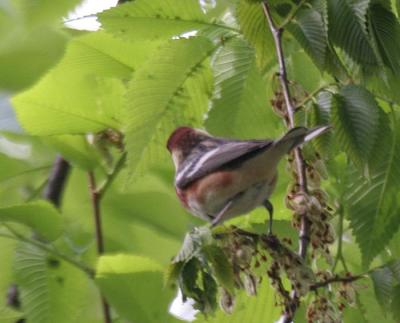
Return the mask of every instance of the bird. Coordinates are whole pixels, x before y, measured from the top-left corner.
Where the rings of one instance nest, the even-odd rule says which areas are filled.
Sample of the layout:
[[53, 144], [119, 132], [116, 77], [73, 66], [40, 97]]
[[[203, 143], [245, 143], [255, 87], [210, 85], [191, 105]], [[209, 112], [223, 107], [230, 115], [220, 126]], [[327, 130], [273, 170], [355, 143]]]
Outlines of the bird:
[[206, 221], [211, 222], [212, 227], [221, 224], [225, 221], [247, 213], [260, 206], [264, 206], [269, 214], [269, 232], [272, 233], [273, 207], [269, 199], [277, 183], [277, 167], [280, 160], [293, 149], [306, 142], [328, 131], [331, 127], [327, 125], [310, 129], [305, 127], [294, 127], [279, 139], [275, 140], [269, 139], [239, 140], [213, 136], [203, 130], [185, 126], [179, 127], [173, 131], [167, 142], [167, 148], [171, 154], [175, 169], [175, 187], [176, 193], [184, 208], [194, 215]]

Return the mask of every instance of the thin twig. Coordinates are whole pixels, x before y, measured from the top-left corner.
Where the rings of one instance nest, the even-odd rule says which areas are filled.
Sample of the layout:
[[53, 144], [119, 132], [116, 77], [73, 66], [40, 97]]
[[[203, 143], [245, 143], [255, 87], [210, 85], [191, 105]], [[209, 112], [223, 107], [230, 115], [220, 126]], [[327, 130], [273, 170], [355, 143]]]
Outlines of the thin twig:
[[[96, 182], [95, 177], [92, 171], [88, 173], [89, 179], [89, 188], [92, 202], [95, 224], [96, 241], [97, 251], [99, 255], [103, 254], [105, 249], [101, 221], [101, 211], [100, 206], [101, 196], [98, 191], [96, 187]], [[102, 295], [101, 299], [104, 319], [104, 323], [112, 323], [111, 315], [110, 306]]]
[[280, 28], [282, 29], [286, 27], [295, 17], [298, 12], [306, 2], [308, 0], [302, 0], [289, 14], [285, 20], [281, 25]]
[[344, 218], [344, 211], [342, 207], [339, 207], [338, 211], [339, 215], [339, 219], [338, 238], [338, 244], [337, 251], [333, 266], [332, 267], [332, 271], [333, 273], [336, 269], [338, 263], [341, 262], [343, 266], [343, 269], [347, 272], [348, 270], [342, 251], [343, 238]]
[[[280, 82], [281, 84], [286, 107], [286, 116], [285, 120], [288, 127], [292, 129], [295, 125], [294, 117], [295, 107], [292, 101], [288, 83], [287, 74], [282, 45], [282, 35], [283, 29], [278, 27], [277, 26], [274, 21], [267, 1], [263, 1], [262, 5], [269, 27], [273, 36], [280, 70], [279, 75]], [[300, 148], [295, 148], [294, 153], [297, 177], [297, 182], [299, 186], [299, 192], [308, 195], [307, 182], [305, 172], [305, 163]], [[301, 215], [299, 238], [299, 255], [304, 259], [306, 258], [309, 241], [310, 223], [305, 214]], [[283, 322], [291, 322], [299, 303], [297, 293], [292, 293], [292, 307], [291, 311], [286, 311], [283, 317]]]
[[300, 108], [306, 104], [311, 100], [313, 100], [318, 93], [325, 90], [329, 87], [335, 85], [333, 84], [326, 84], [328, 85], [324, 85], [316, 89], [307, 95], [301, 102], [297, 103], [295, 107], [295, 111], [299, 110]]

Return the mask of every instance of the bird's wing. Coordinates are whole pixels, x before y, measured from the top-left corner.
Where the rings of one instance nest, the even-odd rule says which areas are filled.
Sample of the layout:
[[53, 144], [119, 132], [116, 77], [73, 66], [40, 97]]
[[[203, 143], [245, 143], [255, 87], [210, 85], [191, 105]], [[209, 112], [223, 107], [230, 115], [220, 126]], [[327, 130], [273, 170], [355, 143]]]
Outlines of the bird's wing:
[[177, 187], [182, 189], [194, 181], [207, 175], [212, 172], [221, 168], [226, 168], [233, 167], [263, 151], [272, 145], [273, 141], [271, 140], [255, 140], [253, 141], [227, 141], [211, 149], [203, 154], [197, 154], [187, 157], [188, 162], [184, 164], [184, 168], [178, 170], [177, 175], [175, 179], [175, 183]]

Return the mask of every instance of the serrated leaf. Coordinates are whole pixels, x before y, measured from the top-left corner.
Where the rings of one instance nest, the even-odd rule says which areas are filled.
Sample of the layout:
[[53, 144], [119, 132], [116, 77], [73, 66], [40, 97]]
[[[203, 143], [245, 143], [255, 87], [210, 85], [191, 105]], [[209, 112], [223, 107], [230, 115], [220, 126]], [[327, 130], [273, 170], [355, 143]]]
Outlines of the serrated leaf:
[[[311, 125], [314, 127], [318, 125], [329, 125], [331, 120], [333, 95], [329, 92], [323, 91], [317, 95], [317, 104], [313, 104], [313, 107], [311, 121]], [[332, 130], [314, 139], [313, 143], [318, 151], [319, 152], [328, 157], [331, 150]]]
[[393, 275], [390, 269], [385, 267], [374, 270], [369, 274], [372, 280], [376, 297], [379, 303], [384, 310], [388, 310], [390, 302], [392, 295], [394, 279], [393, 281]]
[[208, 113], [205, 125], [208, 131], [214, 135], [247, 138], [264, 138], [274, 134], [271, 130], [275, 129], [279, 120], [267, 104], [268, 99], [266, 90], [267, 86], [257, 69], [255, 62], [254, 52], [245, 41], [238, 39], [234, 39], [225, 44], [216, 54], [213, 60], [213, 68], [215, 75], [215, 90], [211, 108]]
[[400, 140], [398, 127], [395, 125], [390, 137], [383, 137], [379, 139], [388, 149], [385, 150], [385, 157], [380, 159], [380, 163], [376, 165], [372, 172], [368, 178], [361, 176], [352, 180], [346, 198], [350, 223], [357, 241], [362, 251], [363, 265], [367, 267], [372, 260], [384, 247], [391, 239], [400, 226], [400, 214], [398, 208], [398, 188], [400, 184], [400, 169], [399, 165], [400, 155]]
[[100, 131], [107, 128], [121, 128], [120, 116], [121, 96], [125, 89], [121, 82], [131, 78], [132, 72], [145, 61], [150, 53], [159, 43], [145, 42], [127, 43], [117, 39], [103, 32], [96, 32], [79, 37], [70, 43], [63, 59], [51, 72], [32, 88], [14, 97], [13, 102], [20, 123], [30, 134], [38, 135], [79, 134]]
[[24, 317], [30, 322], [50, 323], [55, 322], [66, 323], [76, 320], [81, 312], [81, 308], [86, 305], [90, 283], [85, 273], [68, 263], [56, 258], [40, 249], [28, 244], [21, 244], [17, 251], [14, 265], [16, 281], [20, 292], [21, 301]]
[[[197, 37], [196, 38], [184, 39], [170, 41], [163, 45], [140, 70], [138, 70], [129, 87], [126, 106], [123, 115], [125, 125], [126, 143], [126, 149], [128, 153], [128, 166], [132, 177], [138, 169], [139, 164], [143, 161], [158, 159], [160, 165], [161, 156], [167, 156], [167, 152], [164, 147], [169, 135], [177, 126], [198, 124], [199, 120], [207, 108], [207, 100], [203, 100], [208, 95], [204, 92], [209, 82], [208, 77], [203, 74], [208, 59], [218, 45], [213, 45], [207, 38]], [[198, 85], [202, 83], [197, 90], [192, 81], [195, 77], [200, 77]], [[188, 105], [195, 102], [201, 106], [192, 106], [190, 109]], [[198, 93], [192, 97], [187, 97], [188, 93]], [[162, 149], [164, 154], [158, 153]], [[148, 167], [152, 165], [141, 165]], [[155, 155], [151, 156], [152, 151]]]
[[373, 50], [370, 43], [366, 29], [366, 16], [369, 2], [369, 0], [356, 1], [338, 0], [328, 0], [329, 25], [328, 34], [332, 42], [341, 48], [355, 61], [365, 66], [377, 65], [377, 61]]
[[232, 266], [229, 262], [225, 254], [222, 249], [214, 245], [210, 245], [203, 248], [203, 252], [205, 253], [206, 257], [211, 264], [216, 278], [219, 284], [226, 289], [229, 293], [234, 294], [234, 276]]
[[172, 291], [163, 288], [163, 279], [162, 268], [158, 263], [151, 259], [139, 256], [121, 254], [116, 255], [105, 255], [100, 257], [96, 269], [96, 276], [95, 280], [101, 291], [108, 301], [116, 310], [124, 318], [134, 322], [169, 322], [169, 317], [167, 312], [168, 306], [172, 296]]
[[351, 159], [359, 166], [367, 162], [378, 135], [379, 119], [379, 108], [372, 94], [362, 87], [354, 85], [348, 85], [340, 89], [339, 95], [335, 96], [335, 102], [333, 110], [333, 123], [338, 142]]
[[242, 32], [244, 36], [255, 49], [257, 59], [257, 63], [261, 70], [265, 68], [275, 57], [274, 50], [274, 44], [272, 36], [268, 28], [267, 22], [260, 3], [254, 3], [244, 0], [240, 0], [237, 5], [236, 10], [236, 15]]
[[24, 204], [5, 207], [0, 208], [0, 221], [5, 222], [15, 222], [23, 224], [31, 228], [43, 237], [49, 240], [54, 240], [60, 236], [62, 232], [62, 220], [60, 214], [53, 205], [45, 201], [36, 201]]
[[288, 29], [312, 59], [321, 71], [325, 68], [326, 54], [328, 50], [327, 43], [327, 32], [321, 15], [316, 9], [301, 9], [296, 15], [294, 20], [287, 26]]
[[195, 256], [196, 256], [201, 252], [202, 248], [210, 244], [212, 238], [210, 229], [206, 225], [201, 227], [196, 227], [190, 232], [185, 235], [184, 241], [182, 245], [180, 250], [177, 255], [172, 262], [178, 263], [176, 262], [186, 262]]
[[400, 25], [395, 15], [381, 4], [373, 4], [369, 10], [371, 31], [373, 34], [378, 47], [379, 54], [386, 66], [387, 66], [396, 74], [400, 74]]
[[186, 32], [190, 32], [195, 30], [212, 29], [232, 29], [227, 26], [210, 21], [201, 9], [198, 0], [192, 0], [179, 1], [169, 0], [155, 0], [151, 1], [143, 0], [136, 0], [136, 1], [123, 4], [99, 14], [98, 16], [105, 30], [114, 34], [119, 37], [123, 37], [129, 39], [156, 39], [161, 38], [168, 39], [173, 36], [178, 36]]

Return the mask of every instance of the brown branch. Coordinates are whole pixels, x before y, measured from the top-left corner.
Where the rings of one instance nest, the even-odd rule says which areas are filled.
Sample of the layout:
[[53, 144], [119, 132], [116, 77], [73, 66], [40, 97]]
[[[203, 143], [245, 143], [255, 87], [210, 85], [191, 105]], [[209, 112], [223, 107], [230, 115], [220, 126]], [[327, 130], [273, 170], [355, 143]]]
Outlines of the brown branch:
[[[95, 231], [97, 251], [99, 255], [103, 254], [105, 250], [103, 235], [101, 221], [101, 211], [100, 206], [101, 196], [97, 190], [95, 177], [93, 172], [88, 172], [89, 180], [89, 187], [91, 198], [94, 216], [95, 226]], [[104, 323], [112, 323], [111, 315], [110, 306], [102, 295], [101, 299], [104, 319]]]
[[[267, 1], [262, 2], [263, 11], [265, 15], [274, 40], [279, 66], [279, 77], [282, 88], [286, 109], [285, 121], [287, 126], [292, 129], [295, 126], [294, 115], [296, 108], [292, 101], [287, 77], [287, 73], [282, 46], [282, 37], [283, 29], [278, 27], [273, 20], [269, 5]], [[308, 194], [306, 175], [305, 174], [305, 163], [300, 148], [296, 148], [294, 151], [294, 155], [297, 175], [297, 183], [299, 187], [299, 193]], [[310, 223], [305, 214], [301, 214], [301, 218], [299, 236], [299, 255], [304, 259], [306, 258], [308, 245], [310, 240], [309, 236], [310, 228]], [[298, 306], [298, 296], [296, 293], [292, 293], [292, 307], [291, 311], [287, 311], [283, 317], [283, 322], [291, 322], [294, 314]]]
[[363, 275], [348, 276], [342, 277], [336, 276], [332, 278], [319, 282], [316, 283], [310, 286], [310, 290], [314, 291], [320, 288], [325, 287], [333, 283], [350, 283], [357, 280], [364, 278], [366, 278], [366, 276], [362, 274]]

